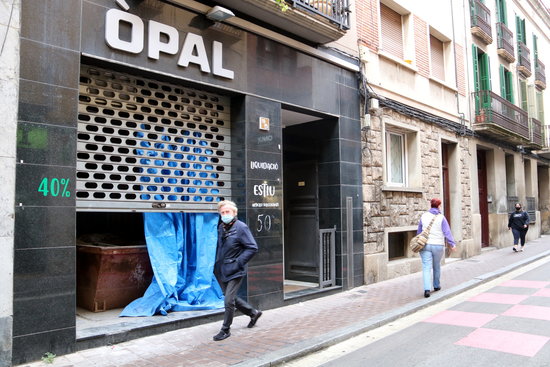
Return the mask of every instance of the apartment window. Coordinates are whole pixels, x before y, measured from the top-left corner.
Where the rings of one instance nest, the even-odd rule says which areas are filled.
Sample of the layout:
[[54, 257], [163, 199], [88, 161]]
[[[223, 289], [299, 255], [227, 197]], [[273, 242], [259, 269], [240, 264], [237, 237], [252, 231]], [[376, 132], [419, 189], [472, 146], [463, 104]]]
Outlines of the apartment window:
[[406, 178], [407, 174], [406, 155], [405, 145], [406, 141], [406, 135], [401, 133], [387, 132], [386, 135], [386, 147], [387, 169], [387, 184], [395, 186], [406, 186], [407, 182]]
[[521, 108], [525, 111], [529, 112], [529, 104], [528, 91], [527, 82], [525, 79], [521, 78], [519, 80], [519, 93], [521, 100]]
[[473, 51], [474, 83], [475, 91], [486, 90], [491, 90], [491, 86], [490, 73], [489, 69], [490, 67], [490, 61], [489, 56], [474, 45], [473, 46]]
[[382, 50], [400, 59], [400, 60], [404, 59], [404, 45], [403, 22], [401, 15], [384, 4], [380, 4], [381, 20], [381, 42]]
[[445, 66], [444, 47], [444, 43], [433, 35], [430, 35], [430, 41], [431, 63], [431, 75], [436, 78], [443, 81], [445, 80]]
[[526, 38], [526, 34], [525, 19], [523, 19], [518, 16], [516, 16], [516, 35], [518, 42], [521, 42], [526, 45], [527, 43]]
[[500, 80], [501, 96], [510, 102], [514, 104], [513, 86], [512, 77], [512, 73], [508, 70], [501, 64], [499, 69], [500, 75]]

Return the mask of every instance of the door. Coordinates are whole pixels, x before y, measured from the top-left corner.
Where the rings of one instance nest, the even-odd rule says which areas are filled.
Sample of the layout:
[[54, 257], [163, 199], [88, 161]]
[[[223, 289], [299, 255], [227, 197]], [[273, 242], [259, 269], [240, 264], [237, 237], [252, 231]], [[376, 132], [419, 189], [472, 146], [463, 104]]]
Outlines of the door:
[[486, 156], [486, 152], [478, 149], [477, 154], [478, 180], [479, 203], [479, 207], [481, 219], [481, 247], [489, 247], [489, 215], [488, 211], [487, 190], [487, 179]]
[[449, 144], [442, 144], [442, 169], [443, 197], [444, 215], [450, 224], [451, 222], [450, 198], [449, 175], [449, 167], [448, 163], [449, 149]]
[[284, 209], [285, 213], [284, 236], [285, 279], [317, 283], [319, 275], [318, 210], [318, 193], [317, 162], [301, 162], [284, 164]]

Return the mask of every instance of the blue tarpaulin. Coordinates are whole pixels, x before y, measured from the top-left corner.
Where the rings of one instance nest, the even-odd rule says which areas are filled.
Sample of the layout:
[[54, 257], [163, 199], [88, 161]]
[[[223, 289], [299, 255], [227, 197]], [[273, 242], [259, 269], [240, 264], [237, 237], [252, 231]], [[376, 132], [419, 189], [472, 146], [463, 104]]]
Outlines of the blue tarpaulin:
[[119, 316], [151, 316], [157, 314], [165, 315], [171, 311], [185, 311], [224, 308], [223, 295], [213, 273], [216, 252], [218, 215], [214, 213], [144, 213], [144, 224], [147, 247], [154, 275], [152, 282], [142, 297], [130, 303]]

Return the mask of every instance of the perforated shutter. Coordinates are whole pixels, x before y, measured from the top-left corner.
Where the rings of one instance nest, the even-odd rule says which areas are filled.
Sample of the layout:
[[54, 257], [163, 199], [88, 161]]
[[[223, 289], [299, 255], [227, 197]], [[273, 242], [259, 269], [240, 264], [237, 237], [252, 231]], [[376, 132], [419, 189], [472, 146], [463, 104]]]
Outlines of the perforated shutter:
[[431, 74], [436, 78], [443, 81], [445, 80], [444, 55], [443, 42], [432, 35], [430, 35], [430, 41], [431, 63]]
[[383, 4], [380, 4], [381, 10], [381, 25], [382, 47], [383, 50], [403, 60], [403, 37], [402, 20], [401, 15]]
[[230, 195], [230, 115], [228, 98], [210, 93], [89, 66], [82, 66], [81, 70], [79, 103], [77, 157], [77, 209], [82, 210], [132, 210], [143, 211], [171, 209], [181, 211], [215, 211], [217, 202]]

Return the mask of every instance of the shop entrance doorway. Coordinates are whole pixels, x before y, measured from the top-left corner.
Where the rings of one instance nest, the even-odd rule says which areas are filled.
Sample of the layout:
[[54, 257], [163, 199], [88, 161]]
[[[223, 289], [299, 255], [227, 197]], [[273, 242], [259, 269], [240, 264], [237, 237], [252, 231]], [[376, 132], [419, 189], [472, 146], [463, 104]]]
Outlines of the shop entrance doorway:
[[334, 139], [338, 124], [336, 119], [317, 115], [307, 112], [283, 110], [282, 116], [283, 128], [283, 171], [284, 193], [284, 287], [286, 299], [321, 291], [336, 286], [335, 264], [336, 240], [336, 218], [331, 217], [330, 202], [338, 202], [330, 200], [330, 189], [337, 190], [339, 181], [338, 158], [338, 139]]

